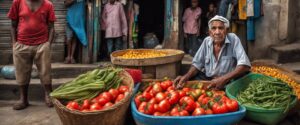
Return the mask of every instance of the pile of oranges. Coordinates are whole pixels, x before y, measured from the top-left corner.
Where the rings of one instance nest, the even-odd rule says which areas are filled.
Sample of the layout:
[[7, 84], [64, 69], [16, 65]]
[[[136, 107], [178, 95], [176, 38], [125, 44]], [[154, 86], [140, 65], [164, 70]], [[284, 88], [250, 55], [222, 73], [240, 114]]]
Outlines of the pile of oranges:
[[156, 50], [130, 50], [128, 51], [124, 54], [118, 57], [125, 59], [142, 59], [149, 58], [162, 57], [167, 55], [168, 54], [162, 51]]
[[282, 73], [279, 69], [271, 67], [265, 66], [254, 66], [251, 68], [252, 72], [257, 73], [263, 74], [269, 76], [280, 79], [281, 80], [286, 83], [294, 89], [295, 93], [298, 97], [299, 100], [300, 98], [300, 84], [299, 84], [288, 76], [288, 75]]

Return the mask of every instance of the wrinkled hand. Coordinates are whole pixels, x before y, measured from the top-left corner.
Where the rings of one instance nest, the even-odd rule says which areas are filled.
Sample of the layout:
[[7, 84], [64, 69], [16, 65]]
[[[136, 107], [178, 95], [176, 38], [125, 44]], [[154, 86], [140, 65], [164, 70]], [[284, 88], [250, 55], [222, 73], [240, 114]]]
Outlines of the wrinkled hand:
[[224, 89], [225, 86], [228, 81], [228, 80], [223, 77], [217, 77], [219, 78], [214, 78], [216, 79], [211, 80], [211, 84], [207, 87], [210, 89], [212, 88], [213, 89], [219, 90]]
[[174, 83], [173, 86], [177, 89], [183, 88], [184, 85], [188, 79], [188, 77], [186, 76], [179, 76], [172, 82]]

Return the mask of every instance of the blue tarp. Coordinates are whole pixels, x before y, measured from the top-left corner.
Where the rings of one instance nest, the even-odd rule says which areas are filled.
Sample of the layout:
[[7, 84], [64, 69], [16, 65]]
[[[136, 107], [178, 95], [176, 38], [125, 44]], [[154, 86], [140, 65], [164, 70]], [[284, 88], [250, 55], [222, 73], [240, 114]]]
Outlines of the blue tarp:
[[71, 6], [68, 8], [67, 15], [67, 21], [71, 29], [72, 29], [79, 40], [84, 46], [87, 46], [87, 39], [85, 27], [85, 17], [86, 19], [85, 13], [86, 9], [85, 8], [85, 2], [83, 1], [79, 2], [76, 2]]

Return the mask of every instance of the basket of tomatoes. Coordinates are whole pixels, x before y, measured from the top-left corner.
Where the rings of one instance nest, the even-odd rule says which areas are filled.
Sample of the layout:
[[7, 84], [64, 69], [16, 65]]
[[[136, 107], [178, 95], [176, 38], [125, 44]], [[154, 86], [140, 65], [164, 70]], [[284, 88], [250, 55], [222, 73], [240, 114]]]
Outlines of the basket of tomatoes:
[[245, 116], [246, 110], [243, 106], [240, 106], [236, 100], [229, 99], [226, 95], [224, 91], [207, 90], [206, 87], [208, 83], [207, 82], [191, 81], [187, 83], [183, 89], [177, 90], [174, 89], [172, 81], [166, 80], [161, 82], [160, 81], [145, 83], [141, 86], [131, 102], [131, 108], [133, 117], [137, 125], [164, 125], [168, 124], [175, 125], [185, 125], [183, 124], [196, 125], [202, 124], [209, 125], [231, 125], [238, 122]]
[[[133, 89], [134, 83], [132, 77], [126, 71], [122, 70], [114, 71], [116, 70], [107, 70], [103, 73], [100, 71], [94, 73], [96, 81], [95, 87], [91, 82], [85, 84], [92, 84], [87, 87], [80, 85], [76, 85], [77, 83], [66, 83], [66, 85], [63, 85], [56, 89], [51, 95], [54, 98], [53, 101], [55, 108], [61, 120], [63, 125], [86, 125], [84, 124], [93, 125], [101, 125], [99, 124], [108, 125], [120, 125], [124, 124], [126, 117], [127, 110], [129, 106], [131, 97], [133, 93]], [[75, 80], [80, 81], [79, 78], [82, 79], [81, 81], [87, 81], [86, 77], [90, 77], [93, 75], [89, 74], [85, 76], [82, 75], [74, 79]], [[64, 93], [59, 90], [68, 90], [69, 87], [71, 89]], [[71, 93], [74, 91], [80, 91], [77, 93]], [[96, 86], [100, 88], [101, 89], [96, 89]], [[77, 90], [71, 90], [73, 86], [73, 88]], [[78, 88], [75, 86], [79, 86]], [[90, 93], [86, 95], [86, 93]]]

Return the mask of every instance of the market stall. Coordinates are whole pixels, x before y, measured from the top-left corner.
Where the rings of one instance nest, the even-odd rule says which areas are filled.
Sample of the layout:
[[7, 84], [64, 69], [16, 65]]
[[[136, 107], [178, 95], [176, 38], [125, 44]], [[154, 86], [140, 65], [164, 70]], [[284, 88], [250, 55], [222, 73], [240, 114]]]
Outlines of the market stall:
[[[278, 124], [282, 120], [290, 113], [296, 112], [299, 105], [299, 85], [294, 79], [293, 73], [279, 66], [262, 63], [252, 63], [252, 72], [241, 78], [228, 84], [225, 90], [215, 90], [207, 88], [209, 81], [188, 81], [182, 89], [175, 89], [173, 85], [172, 79], [162, 79], [158, 78], [141, 80], [141, 72], [135, 69], [111, 68], [97, 69], [78, 76], [73, 80], [57, 88], [51, 95], [54, 99], [55, 108], [61, 120], [64, 125], [75, 124], [99, 124], [114, 125], [129, 124], [124, 120], [132, 116], [136, 125], [164, 125], [168, 124], [177, 125], [181, 125], [185, 124], [194, 125], [202, 124], [209, 125], [230, 125], [239, 123], [243, 119], [247, 119], [255, 123], [270, 125]], [[172, 62], [173, 57], [181, 53], [156, 53], [140, 55], [133, 55], [134, 51], [126, 50], [112, 54], [112, 62], [123, 67], [158, 65], [164, 65], [165, 62]], [[141, 52], [146, 50], [139, 50]], [[163, 60], [156, 60], [160, 58]], [[143, 62], [142, 60], [148, 60]]]

